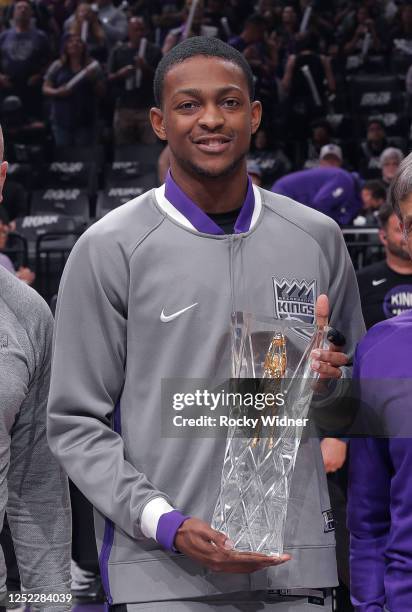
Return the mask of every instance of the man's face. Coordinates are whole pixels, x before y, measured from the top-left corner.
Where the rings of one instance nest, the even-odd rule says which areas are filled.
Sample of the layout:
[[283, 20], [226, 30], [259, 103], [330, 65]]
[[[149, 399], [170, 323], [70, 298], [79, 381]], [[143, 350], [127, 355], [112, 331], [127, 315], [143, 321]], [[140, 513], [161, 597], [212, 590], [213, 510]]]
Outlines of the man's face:
[[294, 25], [296, 22], [296, 13], [293, 7], [291, 6], [286, 6], [283, 11], [282, 16], [282, 21], [284, 25]]
[[217, 178], [230, 175], [246, 162], [245, 158], [250, 146], [251, 135], [257, 131], [261, 117], [261, 106], [259, 102], [250, 102], [246, 78], [241, 68], [231, 62], [215, 57], [196, 56], [172, 67], [165, 76], [163, 92], [163, 109], [152, 109], [151, 116], [152, 125], [157, 135], [168, 142], [170, 149], [171, 167], [175, 164], [185, 173], [198, 177]]
[[321, 160], [319, 165], [322, 167], [326, 167], [339, 168], [342, 166], [342, 160], [338, 157], [336, 155], [330, 154], [332, 155], [327, 155]]
[[401, 217], [401, 228], [403, 232], [404, 239], [406, 242], [406, 247], [408, 251], [411, 258], [412, 258], [412, 194], [411, 194], [400, 203]]
[[382, 165], [382, 177], [386, 182], [390, 182], [394, 177], [398, 170], [400, 162], [398, 157], [393, 157], [385, 160], [385, 161]]
[[[400, 222], [396, 214], [392, 214], [389, 218], [385, 228], [380, 230], [380, 238], [385, 247], [386, 251], [399, 258], [406, 261], [410, 260], [410, 252], [408, 249], [408, 244], [403, 233]], [[412, 246], [412, 234], [411, 236], [410, 248]]]
[[313, 141], [316, 145], [321, 146], [322, 146], [329, 143], [330, 141], [330, 135], [328, 131], [325, 127], [321, 126], [318, 126], [313, 129]]
[[139, 42], [143, 38], [145, 34], [145, 25], [143, 19], [138, 17], [133, 17], [129, 20], [128, 29], [128, 34], [130, 42], [135, 43]]
[[373, 143], [381, 142], [385, 137], [385, 132], [381, 124], [379, 123], [371, 123], [368, 128], [367, 134], [367, 138], [368, 142]]
[[32, 16], [32, 10], [30, 6], [27, 2], [16, 2], [14, 9], [14, 18], [17, 22], [22, 23], [29, 23]]
[[370, 210], [376, 210], [384, 203], [384, 199], [374, 197], [373, 192], [369, 189], [365, 188], [361, 190], [361, 196], [363, 204], [363, 209], [365, 210], [369, 209]]

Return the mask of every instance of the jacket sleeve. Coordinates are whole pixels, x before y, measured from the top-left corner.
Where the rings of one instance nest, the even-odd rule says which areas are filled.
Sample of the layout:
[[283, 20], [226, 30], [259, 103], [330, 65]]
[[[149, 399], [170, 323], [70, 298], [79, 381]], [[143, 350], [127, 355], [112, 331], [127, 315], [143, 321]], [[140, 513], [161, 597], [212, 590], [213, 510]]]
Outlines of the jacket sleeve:
[[133, 537], [140, 534], [142, 511], [149, 501], [159, 497], [167, 500], [167, 496], [157, 490], [148, 479], [125, 459], [123, 441], [119, 434], [120, 424], [116, 418], [115, 409], [124, 384], [127, 346], [127, 313], [129, 276], [129, 264], [127, 255], [116, 239], [115, 232], [101, 231], [101, 221], [88, 230], [78, 241], [69, 258], [61, 281], [57, 305], [51, 385], [48, 409], [48, 437], [51, 448], [74, 483], [100, 512]]
[[30, 380], [27, 394], [20, 407], [11, 431], [10, 464], [8, 475], [8, 494], [7, 513], [18, 564], [22, 587], [25, 591], [40, 594], [62, 594], [62, 603], [41, 603], [32, 605], [32, 610], [53, 610], [57, 612], [71, 609], [70, 601], [64, 602], [64, 595], [70, 594], [71, 524], [71, 512], [67, 477], [51, 453], [46, 439], [46, 407], [49, 388], [52, 332], [52, 315], [43, 303], [42, 312], [32, 309], [32, 314], [38, 322], [36, 332], [30, 339], [38, 359]]

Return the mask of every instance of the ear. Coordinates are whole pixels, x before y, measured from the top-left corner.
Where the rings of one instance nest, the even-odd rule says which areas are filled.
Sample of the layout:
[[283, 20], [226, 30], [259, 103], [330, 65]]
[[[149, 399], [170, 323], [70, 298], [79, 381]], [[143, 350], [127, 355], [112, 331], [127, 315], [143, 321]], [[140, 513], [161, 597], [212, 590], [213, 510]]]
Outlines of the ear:
[[385, 246], [387, 246], [387, 234], [385, 230], [383, 229], [379, 229], [379, 236], [381, 243]]
[[160, 140], [166, 141], [167, 139], [166, 132], [164, 124], [164, 118], [163, 113], [161, 109], [156, 107], [152, 107], [150, 111], [150, 119], [152, 127], [155, 133]]
[[0, 164], [0, 204], [3, 200], [3, 188], [6, 178], [7, 171], [8, 167], [8, 162], [5, 161]]
[[258, 101], [254, 101], [251, 105], [251, 128], [252, 134], [256, 133], [260, 125], [262, 116], [262, 106], [260, 102]]

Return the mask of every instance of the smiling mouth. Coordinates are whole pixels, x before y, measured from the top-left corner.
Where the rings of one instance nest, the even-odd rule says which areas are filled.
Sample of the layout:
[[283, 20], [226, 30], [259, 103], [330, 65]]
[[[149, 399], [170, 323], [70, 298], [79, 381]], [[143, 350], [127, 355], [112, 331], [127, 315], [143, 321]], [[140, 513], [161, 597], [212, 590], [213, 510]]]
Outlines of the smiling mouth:
[[229, 146], [232, 140], [223, 138], [221, 139], [217, 138], [209, 139], [205, 138], [205, 139], [194, 141], [194, 143], [201, 151], [211, 153], [221, 153], [225, 151]]

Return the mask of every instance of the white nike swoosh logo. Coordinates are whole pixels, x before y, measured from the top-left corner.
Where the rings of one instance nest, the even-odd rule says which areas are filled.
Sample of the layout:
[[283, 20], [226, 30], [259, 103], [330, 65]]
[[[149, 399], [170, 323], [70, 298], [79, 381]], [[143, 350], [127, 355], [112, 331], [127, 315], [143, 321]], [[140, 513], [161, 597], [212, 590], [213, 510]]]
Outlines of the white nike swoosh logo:
[[166, 315], [164, 312], [164, 308], [161, 313], [160, 318], [162, 322], [168, 322], [173, 320], [177, 318], [182, 314], [197, 305], [199, 303], [195, 303], [181, 310], [170, 315]]
[[372, 280], [372, 285], [375, 286], [381, 285], [382, 283], [386, 282], [387, 279], [385, 277], [384, 279], [374, 280]]

